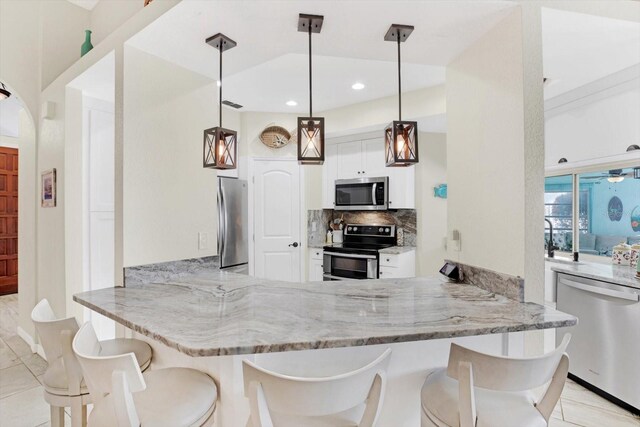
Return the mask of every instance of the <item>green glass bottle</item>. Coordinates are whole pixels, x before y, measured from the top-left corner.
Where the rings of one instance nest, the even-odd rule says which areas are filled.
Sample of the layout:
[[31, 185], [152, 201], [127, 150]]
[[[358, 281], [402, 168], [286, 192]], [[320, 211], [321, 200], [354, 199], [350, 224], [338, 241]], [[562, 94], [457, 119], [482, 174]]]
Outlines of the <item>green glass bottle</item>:
[[93, 46], [91, 42], [91, 30], [85, 30], [85, 40], [81, 47], [81, 57], [83, 56], [91, 50], [93, 49]]

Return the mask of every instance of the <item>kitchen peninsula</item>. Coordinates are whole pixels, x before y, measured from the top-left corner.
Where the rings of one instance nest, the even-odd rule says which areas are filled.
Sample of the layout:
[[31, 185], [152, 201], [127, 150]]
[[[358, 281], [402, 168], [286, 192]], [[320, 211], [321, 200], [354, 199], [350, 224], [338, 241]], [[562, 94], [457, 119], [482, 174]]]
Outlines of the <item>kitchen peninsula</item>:
[[388, 390], [380, 425], [416, 425], [419, 409], [419, 389], [427, 369], [445, 365], [451, 339], [480, 350], [518, 356], [515, 343], [522, 343], [521, 331], [571, 326], [577, 323], [575, 317], [535, 304], [518, 302], [471, 285], [450, 283], [438, 277], [395, 280], [379, 280], [308, 283], [275, 282], [235, 273], [202, 268], [155, 283], [134, 283], [127, 286], [86, 292], [74, 296], [75, 301], [118, 322], [153, 346], [155, 367], [174, 366], [193, 366], [208, 372], [219, 384], [221, 399], [216, 413], [219, 425], [240, 426], [245, 424], [248, 414], [248, 404], [242, 393], [241, 359], [249, 358], [266, 367], [297, 375], [327, 363], [343, 372], [372, 360], [388, 346], [393, 352], [388, 374]]

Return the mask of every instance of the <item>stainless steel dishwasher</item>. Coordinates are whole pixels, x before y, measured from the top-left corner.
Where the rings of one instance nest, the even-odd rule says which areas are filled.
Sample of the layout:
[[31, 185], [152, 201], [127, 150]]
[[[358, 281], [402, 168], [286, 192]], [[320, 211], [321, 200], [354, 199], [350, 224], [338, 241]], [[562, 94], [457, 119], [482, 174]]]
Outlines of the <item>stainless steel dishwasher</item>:
[[569, 373], [583, 384], [595, 387], [594, 391], [638, 414], [640, 406], [640, 289], [633, 288], [561, 273], [558, 273], [557, 288], [557, 309], [578, 317], [578, 325], [571, 328], [561, 328], [556, 331], [556, 342], [560, 342], [565, 332], [572, 333], [572, 339], [567, 350], [570, 358]]

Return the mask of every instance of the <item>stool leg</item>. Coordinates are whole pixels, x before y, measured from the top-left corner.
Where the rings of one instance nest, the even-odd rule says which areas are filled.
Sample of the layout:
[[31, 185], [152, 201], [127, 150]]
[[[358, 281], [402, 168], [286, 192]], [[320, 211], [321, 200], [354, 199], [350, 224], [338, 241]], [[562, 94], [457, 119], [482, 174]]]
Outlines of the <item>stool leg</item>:
[[86, 405], [82, 405], [81, 398], [73, 399], [71, 406], [71, 423], [72, 427], [86, 427], [87, 414]]
[[60, 407], [52, 406], [50, 406], [51, 418], [51, 426], [54, 427], [64, 427], [64, 408]]

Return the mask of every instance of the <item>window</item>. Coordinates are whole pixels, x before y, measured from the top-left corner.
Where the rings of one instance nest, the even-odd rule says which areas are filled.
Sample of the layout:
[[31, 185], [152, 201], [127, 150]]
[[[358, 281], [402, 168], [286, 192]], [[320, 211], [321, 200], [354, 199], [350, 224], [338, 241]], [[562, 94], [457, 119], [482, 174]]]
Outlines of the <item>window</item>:
[[578, 175], [580, 191], [588, 191], [589, 203], [589, 208], [587, 212], [589, 227], [585, 229], [580, 228], [579, 245], [579, 251], [582, 253], [605, 256], [611, 256], [612, 247], [622, 242], [632, 244], [640, 242], [640, 175], [632, 168], [616, 169]]
[[[553, 244], [563, 251], [573, 252], [573, 175], [566, 175], [564, 176], [549, 177], [545, 179], [545, 193], [544, 197], [545, 207], [545, 218], [553, 227]], [[549, 242], [550, 232], [550, 228], [547, 222], [545, 233], [545, 250]]]
[[[636, 168], [616, 169], [598, 172], [547, 177], [545, 181], [545, 217], [553, 226], [553, 243], [562, 251], [571, 252], [578, 249], [580, 253], [610, 257], [613, 246], [623, 242], [630, 244], [640, 243], [640, 167]], [[578, 222], [574, 225], [574, 191], [573, 184], [575, 178], [578, 182], [579, 196]], [[549, 227], [547, 223], [545, 231], [545, 250], [549, 240]], [[579, 249], [574, 246], [574, 232], [579, 232], [578, 243]]]

